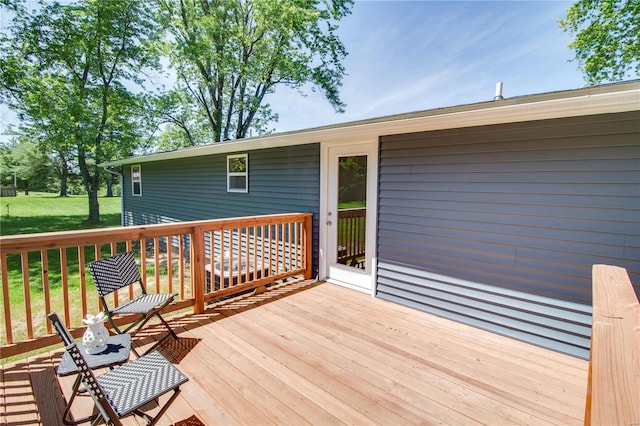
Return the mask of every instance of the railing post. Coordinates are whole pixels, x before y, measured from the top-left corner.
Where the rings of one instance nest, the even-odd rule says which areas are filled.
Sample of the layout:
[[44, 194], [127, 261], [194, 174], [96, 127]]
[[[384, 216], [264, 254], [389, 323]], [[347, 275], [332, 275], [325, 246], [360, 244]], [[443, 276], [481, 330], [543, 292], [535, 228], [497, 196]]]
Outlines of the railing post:
[[191, 234], [191, 239], [192, 261], [191, 274], [194, 302], [194, 314], [200, 314], [204, 312], [204, 285], [205, 279], [204, 275], [205, 269], [205, 252], [204, 231], [202, 226], [195, 226]]
[[305, 215], [304, 222], [304, 237], [306, 258], [305, 261], [305, 268], [304, 279], [308, 280], [308, 279], [312, 278], [313, 260], [313, 245], [312, 222], [313, 214]]

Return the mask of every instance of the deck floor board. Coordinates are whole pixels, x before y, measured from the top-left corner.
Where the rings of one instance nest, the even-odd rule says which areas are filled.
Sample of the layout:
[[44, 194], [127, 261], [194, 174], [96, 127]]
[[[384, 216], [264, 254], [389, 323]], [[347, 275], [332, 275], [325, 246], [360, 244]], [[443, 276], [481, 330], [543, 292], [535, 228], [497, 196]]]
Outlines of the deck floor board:
[[[182, 393], [159, 424], [168, 425], [195, 415], [208, 425], [304, 425], [372, 424], [389, 425], [418, 424], [461, 424], [582, 425], [588, 368], [587, 361], [554, 352], [398, 305], [327, 283], [297, 282], [275, 288], [262, 294], [232, 299], [209, 306], [204, 315], [182, 314], [170, 319], [181, 341], [164, 344], [160, 348], [191, 380], [182, 387]], [[7, 425], [42, 424], [60, 411], [60, 401], [67, 397], [73, 378], [58, 378], [57, 385], [50, 374], [61, 356], [59, 350], [2, 366], [3, 420]], [[77, 407], [83, 414], [92, 407], [87, 397]], [[125, 418], [126, 425], [141, 424], [136, 418]], [[53, 400], [44, 402], [49, 387]], [[43, 415], [37, 409], [52, 410]]]

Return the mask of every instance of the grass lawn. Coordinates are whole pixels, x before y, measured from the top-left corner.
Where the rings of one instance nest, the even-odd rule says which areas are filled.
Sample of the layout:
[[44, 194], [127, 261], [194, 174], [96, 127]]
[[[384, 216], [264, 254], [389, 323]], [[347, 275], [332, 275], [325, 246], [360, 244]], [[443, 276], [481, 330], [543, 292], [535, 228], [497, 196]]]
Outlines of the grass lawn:
[[120, 226], [121, 222], [121, 204], [120, 197], [99, 197], [101, 223], [88, 225], [84, 223], [88, 216], [88, 201], [86, 196], [79, 196], [59, 197], [55, 194], [39, 193], [32, 193], [28, 196], [20, 194], [16, 197], [0, 197], [0, 235], [10, 235], [84, 229]]
[[[5, 236], [9, 235], [98, 228], [121, 226], [121, 202], [119, 197], [99, 198], [101, 223], [88, 225], [84, 222], [88, 216], [88, 201], [86, 196], [73, 196], [62, 198], [54, 194], [32, 193], [28, 197], [21, 194], [17, 197], [0, 197], [0, 235]], [[14, 341], [23, 340], [26, 336], [26, 328], [23, 329], [25, 311], [24, 304], [24, 294], [20, 254], [7, 255], [7, 264], [9, 288], [9, 302], [12, 314], [12, 324], [19, 326], [13, 330]], [[34, 319], [35, 334], [40, 334], [46, 323], [43, 292], [40, 252], [30, 252], [29, 257], [29, 287], [32, 312], [37, 313]], [[60, 250], [47, 250], [48, 272], [52, 306], [62, 306], [63, 291], [62, 293]], [[69, 300], [80, 300], [80, 286], [78, 262], [78, 248], [65, 250], [68, 278]], [[94, 246], [84, 248], [86, 262], [92, 261], [95, 256]], [[88, 291], [95, 293], [93, 282], [88, 277], [86, 286]], [[0, 344], [6, 344], [6, 336], [0, 332]], [[102, 250], [104, 256], [108, 256], [110, 252], [107, 244]], [[74, 311], [73, 316], [79, 321], [83, 316]], [[0, 313], [0, 321], [4, 324], [4, 308]], [[78, 304], [71, 304], [72, 309], [79, 309]], [[93, 310], [98, 311], [97, 303]]]

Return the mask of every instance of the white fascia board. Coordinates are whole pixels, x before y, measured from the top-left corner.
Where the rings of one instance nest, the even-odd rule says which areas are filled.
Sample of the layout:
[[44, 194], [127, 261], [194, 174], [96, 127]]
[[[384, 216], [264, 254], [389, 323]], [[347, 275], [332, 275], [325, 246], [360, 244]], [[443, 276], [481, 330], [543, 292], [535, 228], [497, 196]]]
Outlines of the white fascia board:
[[343, 132], [331, 134], [332, 137], [322, 139], [334, 141], [338, 139], [352, 140], [365, 139], [372, 136], [380, 136], [478, 126], [542, 120], [634, 111], [640, 110], [640, 87], [635, 90], [626, 92], [591, 95], [575, 98], [548, 100], [514, 105], [504, 104], [505, 101], [497, 101], [493, 107], [472, 110], [449, 112], [422, 117], [408, 118], [401, 120], [394, 120], [355, 127], [339, 129]]
[[560, 93], [549, 95], [538, 95], [419, 112], [290, 132], [274, 134], [201, 146], [168, 152], [131, 157], [102, 164], [105, 167], [208, 155], [250, 151], [260, 149], [326, 142], [356, 142], [387, 135], [518, 122], [624, 112], [640, 110], [640, 81], [623, 84], [624, 90], [605, 91], [594, 88], [580, 89], [570, 92], [568, 97], [562, 97]]

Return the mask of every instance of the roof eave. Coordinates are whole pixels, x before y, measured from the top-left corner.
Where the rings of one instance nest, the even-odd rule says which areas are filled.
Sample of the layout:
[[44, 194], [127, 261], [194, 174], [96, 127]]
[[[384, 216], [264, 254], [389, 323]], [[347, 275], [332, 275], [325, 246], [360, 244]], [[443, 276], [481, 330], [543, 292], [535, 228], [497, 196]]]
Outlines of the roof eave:
[[129, 157], [100, 164], [105, 167], [200, 156], [321, 142], [347, 140], [355, 138], [367, 138], [395, 134], [516, 122], [631, 111], [640, 109], [640, 80], [629, 82], [535, 95], [524, 96], [501, 100], [434, 109], [343, 123], [295, 131], [278, 133], [232, 141], [216, 143], [166, 152]]

